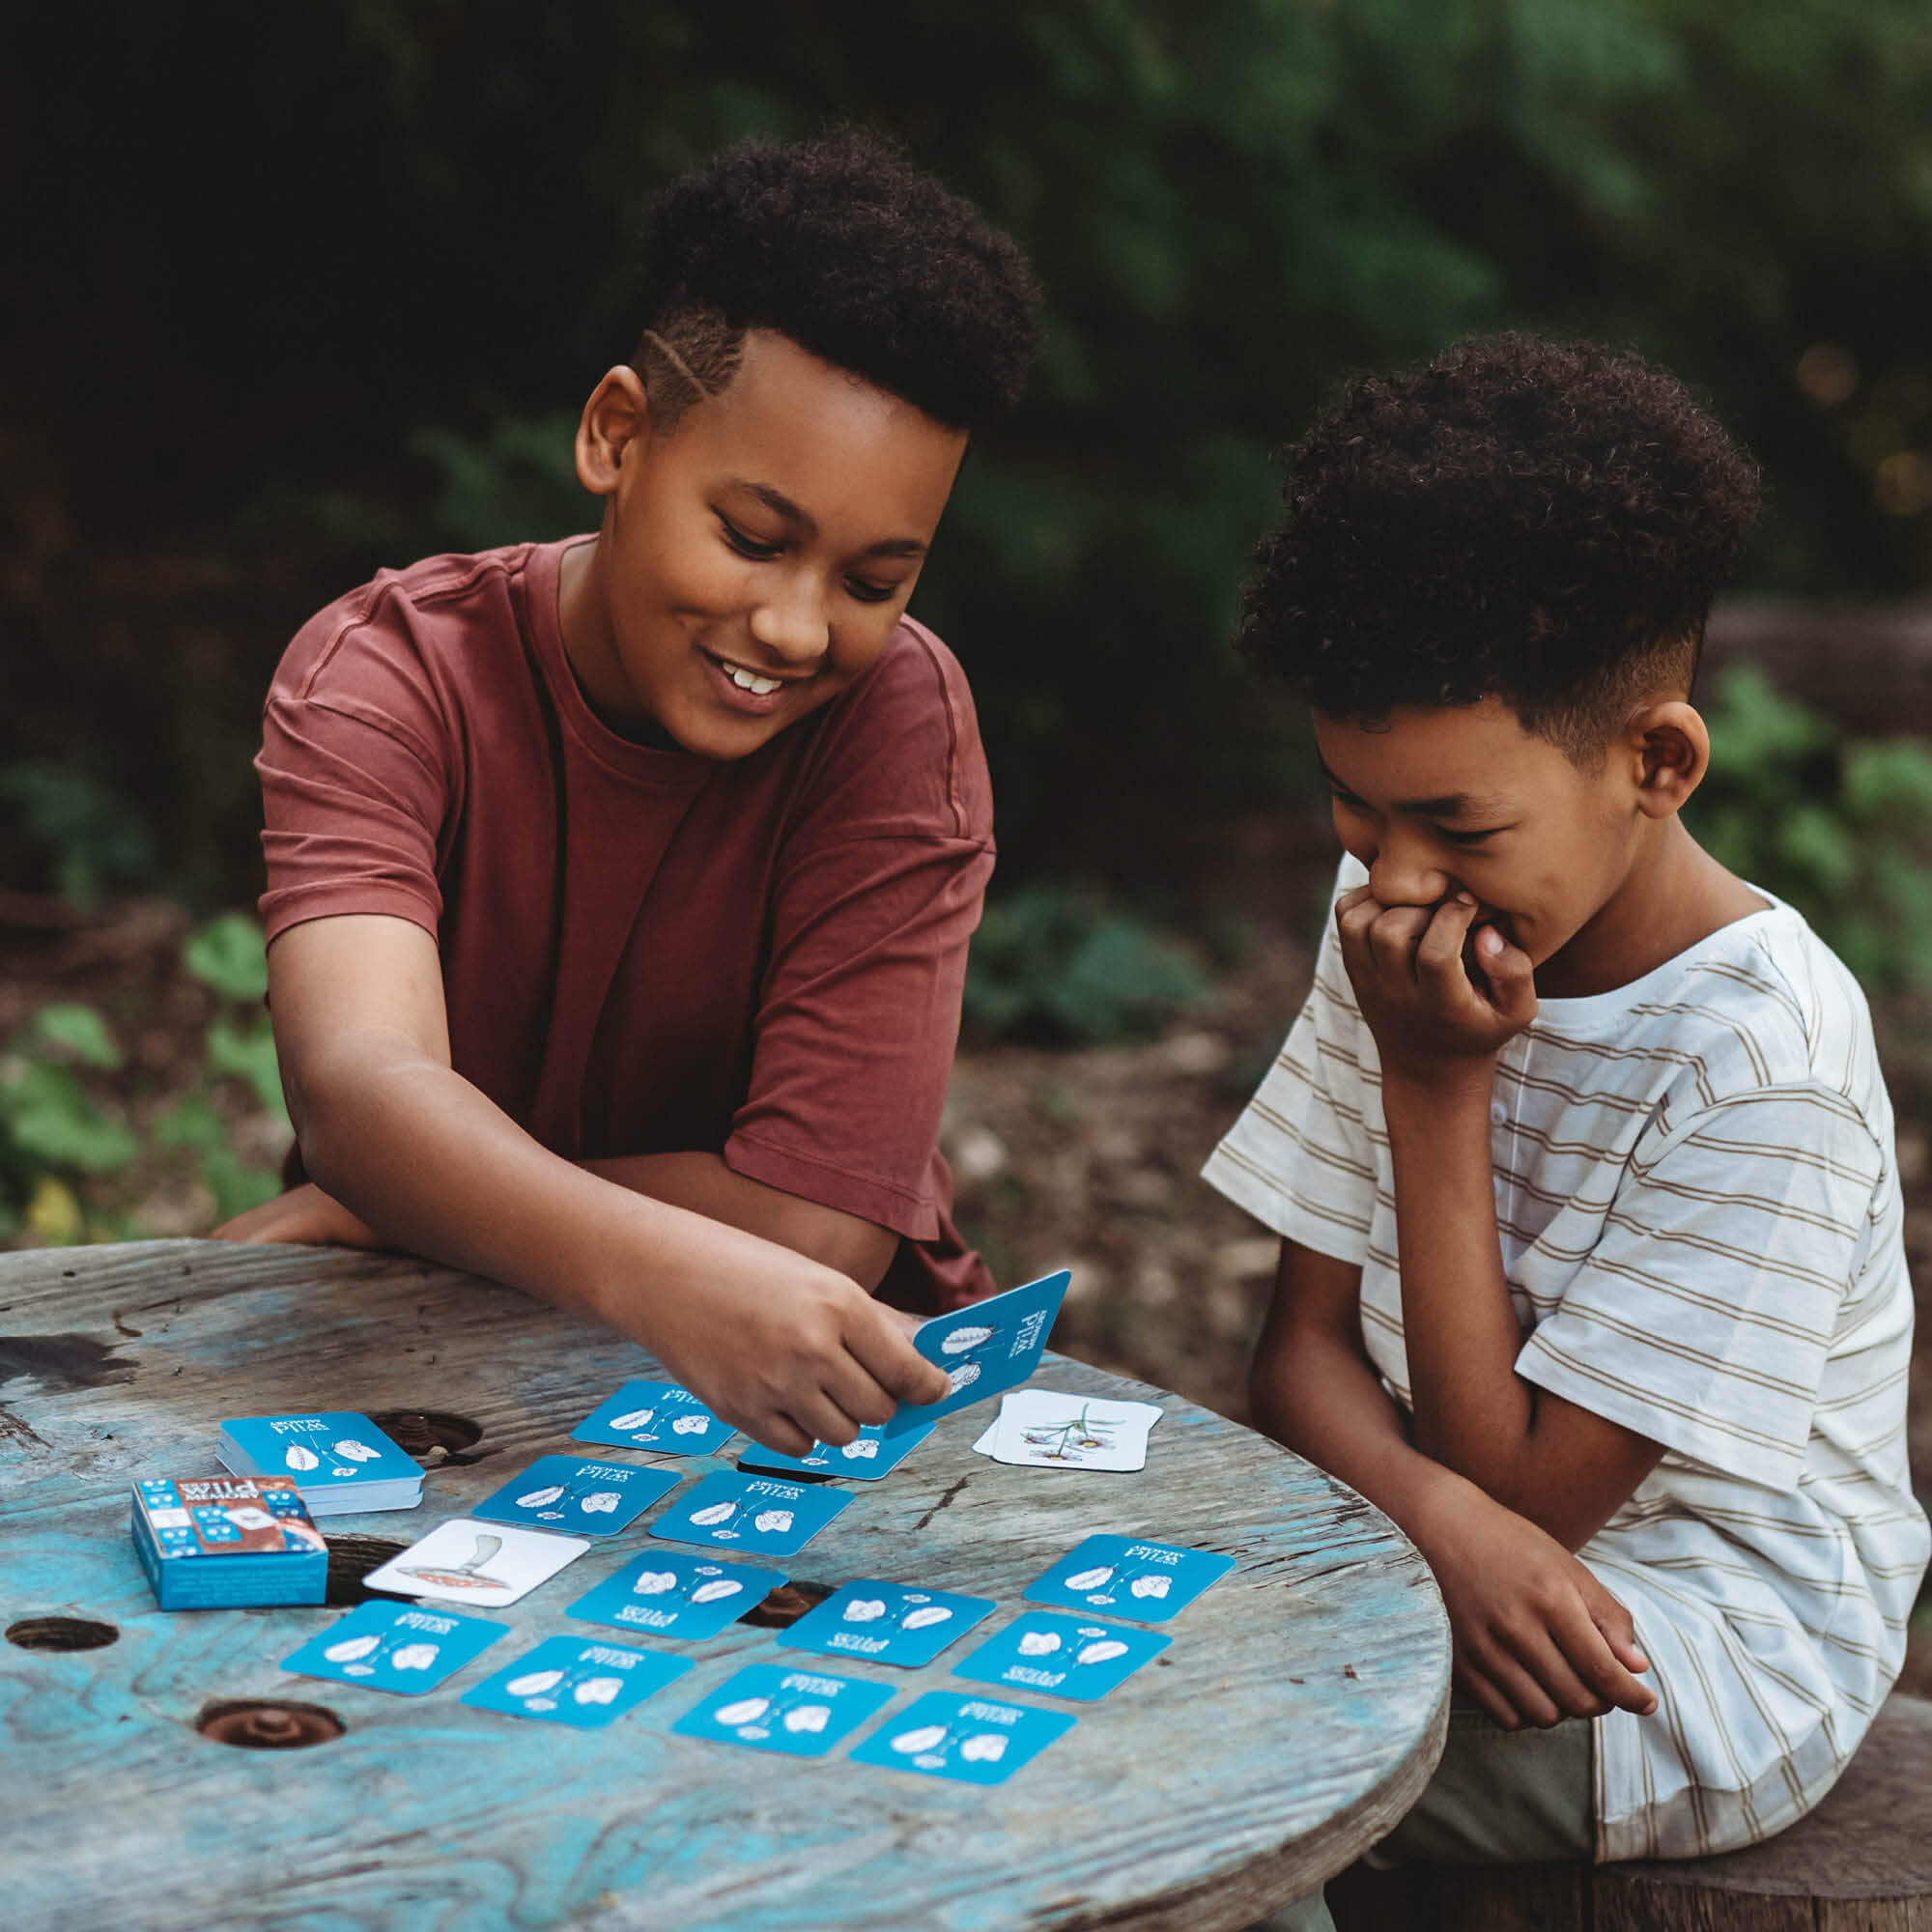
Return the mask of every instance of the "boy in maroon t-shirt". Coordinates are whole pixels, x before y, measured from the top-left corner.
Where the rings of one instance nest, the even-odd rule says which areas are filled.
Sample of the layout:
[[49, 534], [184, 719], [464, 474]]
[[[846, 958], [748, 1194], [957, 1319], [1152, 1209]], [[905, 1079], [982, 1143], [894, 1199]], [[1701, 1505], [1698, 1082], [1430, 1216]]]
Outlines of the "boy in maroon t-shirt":
[[946, 646], [903, 612], [973, 429], [1014, 403], [1035, 343], [1037, 294], [1021, 254], [968, 205], [864, 134], [791, 145], [742, 143], [671, 186], [655, 206], [645, 241], [645, 329], [633, 362], [610, 370], [585, 404], [575, 445], [580, 478], [605, 504], [596, 535], [386, 571], [310, 620], [284, 657], [264, 714], [270, 997], [302, 1183], [221, 1231], [231, 1238], [395, 1245], [515, 1284], [632, 1334], [726, 1419], [771, 1447], [798, 1454], [946, 1390], [874, 1290], [931, 1307], [971, 1299], [991, 1285], [953, 1234], [936, 1130], [956, 1033], [966, 950], [993, 859], [990, 796], [969, 692]]

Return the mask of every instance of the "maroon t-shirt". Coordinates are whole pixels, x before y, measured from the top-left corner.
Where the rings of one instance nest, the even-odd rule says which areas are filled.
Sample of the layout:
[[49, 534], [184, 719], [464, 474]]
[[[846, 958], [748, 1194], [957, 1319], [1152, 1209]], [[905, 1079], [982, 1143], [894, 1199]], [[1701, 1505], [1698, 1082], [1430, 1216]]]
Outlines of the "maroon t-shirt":
[[953, 1307], [994, 1286], [950, 1227], [950, 1182], [935, 1142], [956, 1036], [966, 953], [993, 862], [990, 788], [970, 695], [958, 665], [935, 635], [905, 618], [873, 668], [846, 692], [741, 760], [721, 762], [619, 737], [593, 714], [567, 666], [556, 612], [561, 543], [428, 559], [344, 596], [302, 627], [282, 661], [266, 703], [262, 754], [268, 887], [260, 905], [269, 937], [318, 916], [378, 913], [415, 921], [440, 946], [454, 1067], [546, 1146], [570, 1159], [710, 1150], [744, 1176], [874, 1222], [904, 1236], [887, 1290], [908, 1306]]

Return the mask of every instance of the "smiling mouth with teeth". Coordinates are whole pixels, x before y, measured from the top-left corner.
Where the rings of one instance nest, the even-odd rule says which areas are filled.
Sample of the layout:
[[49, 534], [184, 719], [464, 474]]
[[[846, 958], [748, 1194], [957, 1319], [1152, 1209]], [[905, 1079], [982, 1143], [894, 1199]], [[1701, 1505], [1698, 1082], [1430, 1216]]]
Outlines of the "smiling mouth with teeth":
[[787, 680], [764, 676], [730, 661], [715, 657], [714, 661], [737, 688], [752, 694], [762, 696], [778, 691]]

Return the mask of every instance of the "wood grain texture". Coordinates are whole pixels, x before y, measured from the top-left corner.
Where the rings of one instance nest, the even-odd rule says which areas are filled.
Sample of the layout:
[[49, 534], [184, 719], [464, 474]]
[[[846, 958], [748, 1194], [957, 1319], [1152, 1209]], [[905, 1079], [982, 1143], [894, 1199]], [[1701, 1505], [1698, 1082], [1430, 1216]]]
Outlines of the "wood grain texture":
[[[219, 1419], [305, 1407], [450, 1410], [483, 1428], [464, 1466], [432, 1466], [420, 1511], [328, 1520], [326, 1528], [410, 1540], [554, 1450], [603, 1395], [655, 1366], [636, 1346], [492, 1284], [389, 1256], [162, 1242], [0, 1257], [0, 1335], [30, 1343], [0, 1365], [0, 1620], [69, 1613], [119, 1626], [115, 1645], [68, 1655], [0, 1646], [0, 1732], [6, 1755], [0, 1875], [9, 1932], [105, 1927], [470, 1932], [497, 1926], [821, 1932], [822, 1928], [1236, 1927], [1324, 1880], [1388, 1830], [1420, 1791], [1440, 1750], [1448, 1696], [1448, 1633], [1438, 1594], [1415, 1550], [1365, 1501], [1252, 1432], [1139, 1384], [1050, 1357], [1041, 1384], [1165, 1403], [1145, 1475], [1136, 1479], [1009, 1468], [970, 1454], [981, 1410], [956, 1415], [784, 1567], [826, 1582], [876, 1575], [998, 1597], [1007, 1622], [1030, 1580], [1085, 1534], [1110, 1530], [1227, 1551], [1237, 1569], [1173, 1621], [1171, 1650], [1101, 1704], [1079, 1707], [1076, 1730], [1004, 1786], [981, 1790], [826, 1760], [794, 1762], [669, 1736], [668, 1723], [743, 1663], [788, 1656], [750, 1626], [676, 1650], [696, 1662], [691, 1675], [605, 1732], [579, 1732], [463, 1708], [462, 1690], [548, 1634], [596, 1634], [561, 1610], [641, 1548], [641, 1526], [611, 1540], [498, 1618], [513, 1634], [430, 1696], [410, 1699], [281, 1674], [276, 1663], [338, 1612], [298, 1609], [164, 1614], [156, 1608], [128, 1539], [128, 1490], [139, 1476], [211, 1472]], [[228, 1748], [192, 1728], [207, 1700], [281, 1695], [327, 1705], [349, 1726], [334, 1743], [289, 1753]], [[961, 1645], [919, 1672], [842, 1662], [911, 1696], [949, 1684]], [[676, 1464], [696, 1478], [726, 1463], [699, 1457]]]

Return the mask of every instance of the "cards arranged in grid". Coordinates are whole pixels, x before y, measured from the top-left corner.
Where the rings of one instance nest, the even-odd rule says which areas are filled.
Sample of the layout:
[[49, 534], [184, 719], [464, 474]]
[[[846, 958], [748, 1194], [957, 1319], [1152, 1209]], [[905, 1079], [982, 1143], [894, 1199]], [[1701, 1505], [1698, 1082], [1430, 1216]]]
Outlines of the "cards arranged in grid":
[[923, 1666], [998, 1608], [995, 1600], [916, 1588], [876, 1579], [847, 1583], [777, 1636], [781, 1646], [909, 1667]]
[[295, 1674], [336, 1680], [401, 1694], [421, 1694], [434, 1689], [507, 1633], [508, 1626], [489, 1620], [390, 1603], [366, 1602], [305, 1643], [282, 1662], [281, 1668]]
[[650, 1525], [650, 1535], [661, 1539], [778, 1556], [792, 1555], [854, 1499], [849, 1492], [726, 1471], [710, 1475]]
[[890, 1686], [775, 1664], [755, 1664], [742, 1669], [671, 1726], [678, 1734], [798, 1756], [822, 1756], [896, 1694]]
[[752, 1442], [738, 1459], [743, 1467], [782, 1472], [795, 1471], [822, 1475], [836, 1475], [863, 1482], [880, 1479], [903, 1461], [913, 1448], [930, 1435], [935, 1424], [927, 1423], [888, 1437], [884, 1425], [866, 1425], [855, 1442], [835, 1448], [820, 1443], [805, 1458], [790, 1457]]
[[926, 1776], [983, 1785], [1000, 1784], [1074, 1726], [1073, 1715], [953, 1692], [936, 1691], [922, 1695], [905, 1711], [877, 1729], [851, 1751], [851, 1760]]
[[473, 1508], [472, 1516], [486, 1520], [514, 1522], [534, 1529], [595, 1537], [617, 1534], [683, 1480], [676, 1470], [606, 1463], [561, 1455], [547, 1455]]
[[915, 1350], [946, 1371], [951, 1388], [947, 1397], [930, 1405], [902, 1405], [884, 1429], [889, 1436], [938, 1419], [1025, 1381], [1037, 1367], [1070, 1279], [1069, 1271], [1064, 1270], [921, 1324], [912, 1337]]
[[1098, 1700], [1168, 1647], [1173, 1639], [1157, 1633], [1040, 1611], [1026, 1612], [953, 1665], [953, 1676], [1017, 1690], [1031, 1690], [1081, 1701]]
[[574, 1440], [684, 1455], [709, 1454], [730, 1437], [734, 1431], [687, 1389], [672, 1383], [637, 1380], [625, 1383], [572, 1431]]
[[602, 1641], [560, 1635], [549, 1638], [469, 1691], [461, 1700], [465, 1705], [587, 1729], [602, 1728], [691, 1669], [689, 1659], [641, 1651]]
[[1022, 1593], [1027, 1601], [1081, 1609], [1105, 1609], [1140, 1622], [1161, 1622], [1172, 1617], [1236, 1566], [1232, 1556], [1110, 1535], [1094, 1535], [1057, 1562]]
[[585, 1540], [459, 1518], [447, 1520], [363, 1578], [370, 1589], [497, 1608], [519, 1600], [591, 1547]]
[[567, 1607], [568, 1616], [658, 1636], [691, 1640], [716, 1635], [788, 1579], [782, 1572], [673, 1550], [653, 1550], [635, 1559]]

